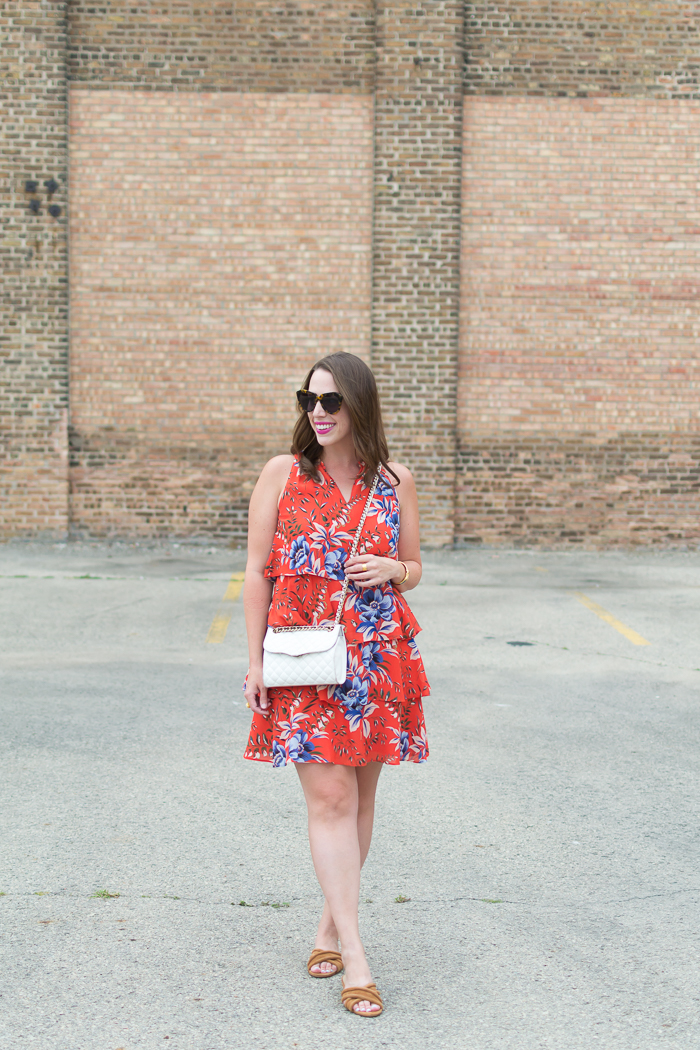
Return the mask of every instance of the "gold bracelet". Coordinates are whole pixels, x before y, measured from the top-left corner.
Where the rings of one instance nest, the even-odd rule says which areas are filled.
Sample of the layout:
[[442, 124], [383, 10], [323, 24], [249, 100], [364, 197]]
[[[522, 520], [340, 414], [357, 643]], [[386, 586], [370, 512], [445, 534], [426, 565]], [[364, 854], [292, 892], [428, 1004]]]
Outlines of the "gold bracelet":
[[401, 581], [398, 581], [398, 586], [402, 585], [408, 580], [410, 573], [408, 567], [406, 563], [402, 561], [398, 562], [404, 567], [405, 574]]

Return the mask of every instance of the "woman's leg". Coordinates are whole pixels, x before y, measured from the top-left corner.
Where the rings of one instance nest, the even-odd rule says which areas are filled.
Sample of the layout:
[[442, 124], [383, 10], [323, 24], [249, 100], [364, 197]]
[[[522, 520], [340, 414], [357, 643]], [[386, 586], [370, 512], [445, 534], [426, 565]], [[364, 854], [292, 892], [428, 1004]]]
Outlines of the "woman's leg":
[[[359, 801], [360, 793], [356, 768], [329, 764], [304, 764], [296, 765], [307, 803], [310, 844], [315, 870], [334, 921], [342, 946], [343, 962], [348, 986], [371, 984], [371, 975], [359, 933], [358, 913], [360, 874], [362, 858], [358, 830]], [[372, 1012], [372, 1003], [358, 1004], [357, 1011]], [[363, 836], [368, 849], [369, 843], [366, 832]], [[365, 821], [368, 808], [365, 804]]]
[[[358, 839], [360, 850], [360, 864], [363, 866], [368, 853], [372, 837], [376, 788], [382, 768], [382, 763], [373, 762], [361, 767], [355, 767], [358, 790], [358, 804], [357, 823]], [[324, 906], [315, 941], [314, 947], [329, 950], [338, 950], [338, 932], [328, 902], [324, 900]], [[335, 972], [335, 967], [327, 961], [311, 968], [318, 972]]]
[[363, 865], [368, 854], [372, 838], [376, 791], [379, 777], [383, 767], [383, 763], [373, 762], [355, 769], [358, 786], [358, 836], [361, 854], [361, 865]]

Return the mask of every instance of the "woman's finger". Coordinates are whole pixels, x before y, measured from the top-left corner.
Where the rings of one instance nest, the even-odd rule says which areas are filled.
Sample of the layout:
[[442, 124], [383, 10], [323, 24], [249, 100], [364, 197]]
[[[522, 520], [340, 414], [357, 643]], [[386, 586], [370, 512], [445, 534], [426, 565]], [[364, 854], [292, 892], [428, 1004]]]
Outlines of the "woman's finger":
[[250, 709], [253, 713], [267, 715], [269, 712], [267, 707], [263, 708], [260, 704], [259, 699], [257, 696], [248, 701], [248, 705]]
[[373, 556], [362, 561], [358, 560], [348, 567], [346, 562], [346, 570], [353, 578], [357, 578], [361, 576], [366, 576], [368, 573], [372, 575], [376, 575], [376, 567]]
[[267, 690], [263, 683], [259, 682], [249, 682], [244, 694], [248, 705], [251, 710], [256, 713], [266, 713], [269, 703], [267, 695]]
[[390, 559], [379, 558], [371, 555], [362, 560], [361, 556], [346, 561], [345, 570], [346, 574], [356, 586], [361, 588], [381, 586], [390, 579], [395, 569], [395, 563]]

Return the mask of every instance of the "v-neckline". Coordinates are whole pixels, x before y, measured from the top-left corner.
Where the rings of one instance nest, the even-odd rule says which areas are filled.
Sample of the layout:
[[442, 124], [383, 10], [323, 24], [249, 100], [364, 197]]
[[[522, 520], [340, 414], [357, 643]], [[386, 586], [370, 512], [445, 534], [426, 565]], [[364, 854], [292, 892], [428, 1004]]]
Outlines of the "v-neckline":
[[349, 506], [358, 498], [354, 495], [356, 486], [362, 475], [361, 469], [353, 481], [349, 499], [346, 500], [342, 491], [339, 485], [331, 475], [323, 460], [319, 460], [319, 463], [323, 470], [325, 475], [336, 488], [345, 507]]

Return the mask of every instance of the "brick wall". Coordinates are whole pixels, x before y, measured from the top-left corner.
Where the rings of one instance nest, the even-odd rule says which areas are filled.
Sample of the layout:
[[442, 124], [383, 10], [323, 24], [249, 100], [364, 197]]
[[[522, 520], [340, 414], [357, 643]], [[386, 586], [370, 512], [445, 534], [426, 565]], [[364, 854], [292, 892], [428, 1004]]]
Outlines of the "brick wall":
[[458, 329], [463, 28], [463, 10], [461, 2], [424, 3], [420, 5], [377, 2], [377, 53], [372, 364], [383, 396], [392, 453], [414, 471], [419, 493], [424, 543], [440, 545], [452, 542], [454, 520], [455, 406]]
[[324, 354], [342, 348], [369, 358], [371, 277], [372, 106], [370, 98], [354, 95], [100, 91], [74, 85], [71, 94], [71, 293], [72, 527], [91, 534], [210, 534], [241, 539], [245, 536], [247, 501], [262, 464], [272, 455], [288, 451], [295, 414], [294, 393], [310, 364]]
[[607, 96], [670, 98], [699, 98], [700, 88], [698, 54], [700, 46], [700, 5], [694, 0], [562, 0], [483, 0], [466, 4], [468, 60], [465, 66], [465, 93], [472, 95], [526, 95], [586, 97]]
[[700, 480], [697, 347], [700, 324], [700, 212], [694, 190], [700, 130], [697, 96], [698, 4], [469, 4], [469, 54], [465, 85], [462, 272], [459, 373], [456, 538], [465, 541], [601, 545], [697, 541]]
[[74, 87], [72, 333], [72, 523], [84, 532], [197, 533], [244, 539], [250, 491], [265, 458], [288, 449], [294, 414], [293, 393], [310, 362], [332, 349], [347, 349], [369, 358], [371, 243], [372, 90], [375, 58], [373, 5], [363, 0], [336, 3], [110, 3], [103, 7], [71, 2], [69, 65]]
[[513, 431], [503, 434], [472, 434], [460, 444], [460, 469], [457, 493], [457, 540], [462, 543], [485, 542], [495, 545], [601, 548], [685, 544], [696, 545], [700, 535], [698, 520], [700, 477], [700, 433], [628, 431], [609, 436], [591, 432], [567, 435]]
[[68, 524], [66, 434], [67, 388], [67, 305], [66, 196], [67, 125], [65, 60], [66, 4], [50, 0], [5, 3], [2, 55], [3, 90], [0, 129], [0, 172], [1, 200], [0, 265], [2, 269], [2, 318], [0, 322], [0, 445], [0, 536], [39, 532], [65, 533]]
[[368, 0], [285, 0], [284, 4], [271, 0], [216, 0], [208, 2], [110, 0], [98, 6], [84, 0], [71, 0], [69, 63], [71, 81], [89, 83], [92, 89], [131, 84], [143, 90], [370, 93], [373, 87], [374, 51], [374, 4]]
[[[9, 88], [3, 102], [5, 314], [0, 339], [5, 378], [0, 396], [2, 530], [7, 534], [73, 527], [83, 533], [203, 533], [242, 538], [249, 490], [264, 458], [286, 448], [293, 415], [290, 396], [304, 367], [319, 354], [340, 346], [370, 357], [382, 390], [393, 454], [412, 468], [418, 481], [425, 543], [475, 541], [590, 545], [695, 541], [698, 535], [697, 272], [698, 47], [700, 4], [683, 0], [516, 0], [471, 3], [431, 0], [414, 5], [357, 0], [224, 3], [71, 0], [65, 3], [7, 3]], [[66, 495], [65, 59], [72, 79], [72, 494]], [[38, 181], [39, 214], [29, 213], [26, 179]], [[43, 183], [51, 176], [59, 185], [49, 203]]]

